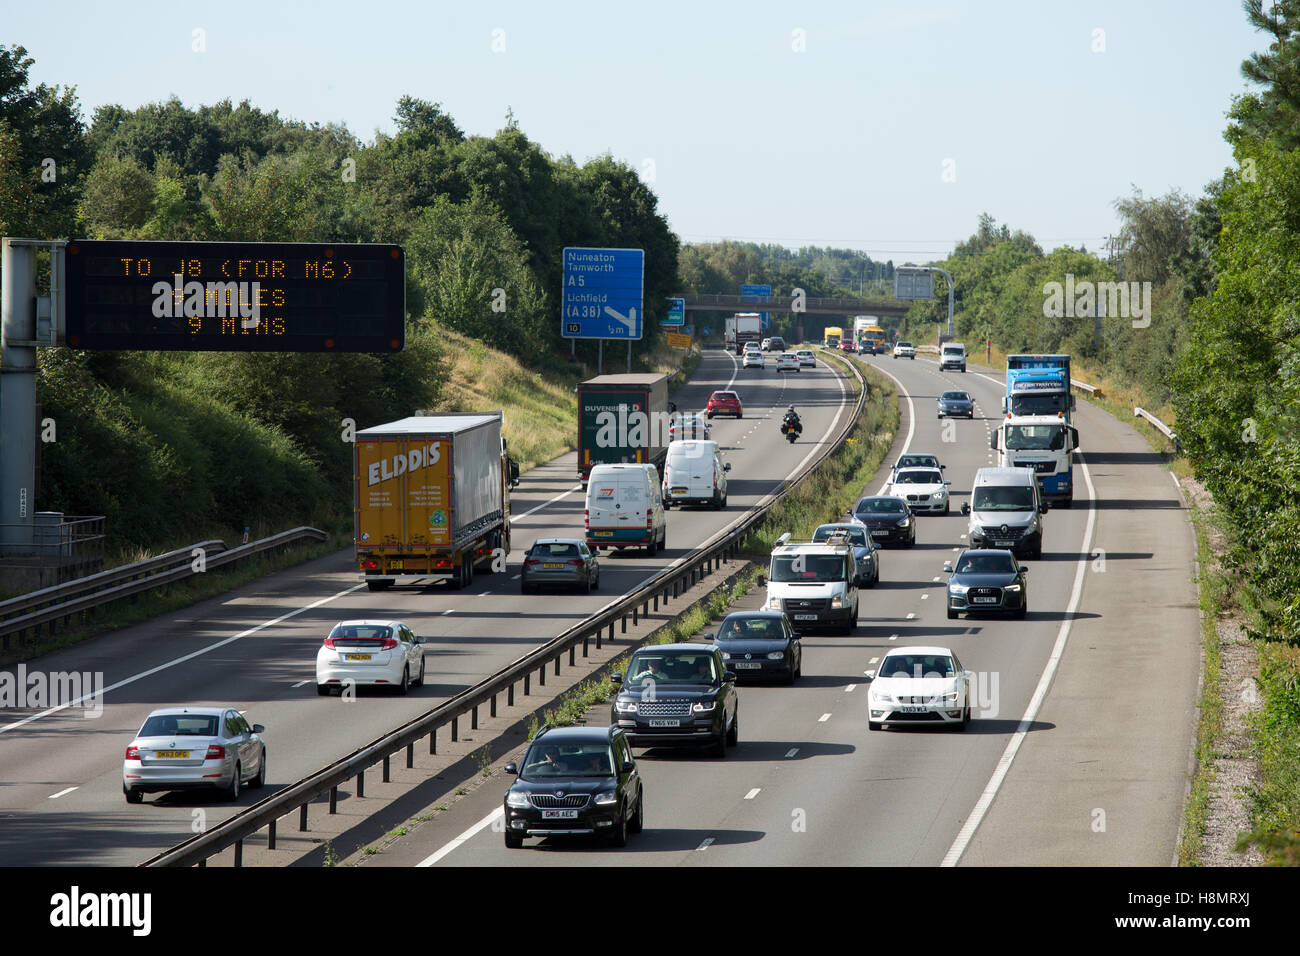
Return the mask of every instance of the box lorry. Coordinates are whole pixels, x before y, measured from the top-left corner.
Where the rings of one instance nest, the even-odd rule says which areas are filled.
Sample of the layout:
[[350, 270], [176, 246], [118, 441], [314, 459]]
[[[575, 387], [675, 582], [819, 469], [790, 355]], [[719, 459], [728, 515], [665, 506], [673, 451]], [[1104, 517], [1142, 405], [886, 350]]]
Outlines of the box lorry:
[[737, 313], [732, 318], [735, 324], [734, 350], [737, 355], [742, 354], [746, 343], [750, 341], [761, 343], [763, 336], [761, 326], [761, 313]]
[[578, 472], [581, 483], [586, 484], [592, 467], [599, 464], [653, 464], [662, 475], [670, 436], [671, 414], [677, 406], [667, 400], [668, 375], [653, 374], [607, 374], [580, 383], [577, 389], [578, 411]]
[[1070, 356], [1066, 354], [1013, 354], [1007, 356], [1006, 390], [1001, 411], [1017, 416], [1062, 414], [1067, 425], [1071, 423], [1071, 414], [1076, 405], [1071, 390]]
[[414, 416], [359, 431], [354, 444], [354, 542], [359, 569], [370, 590], [382, 590], [395, 584], [444, 579], [453, 590], [470, 585], [476, 568], [490, 574], [496, 556], [507, 557], [510, 550], [510, 490], [518, 481], [518, 467], [508, 456], [501, 432], [503, 412], [453, 413]]

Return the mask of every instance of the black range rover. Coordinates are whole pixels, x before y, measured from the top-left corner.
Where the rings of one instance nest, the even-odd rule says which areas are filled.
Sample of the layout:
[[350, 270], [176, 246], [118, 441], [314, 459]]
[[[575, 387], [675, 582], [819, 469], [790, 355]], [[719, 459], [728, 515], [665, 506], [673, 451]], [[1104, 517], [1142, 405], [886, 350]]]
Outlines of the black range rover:
[[626, 678], [619, 674], [612, 675], [613, 682], [622, 685], [612, 706], [611, 723], [626, 732], [632, 745], [641, 747], [674, 746], [709, 746], [714, 757], [725, 757], [725, 747], [738, 743], [738, 694], [735, 687], [736, 675], [726, 669], [717, 646], [697, 644], [667, 644], [642, 648], [632, 656]]
[[521, 765], [507, 763], [505, 772], [519, 776], [504, 797], [505, 828], [504, 841], [508, 848], [521, 848], [526, 837], [601, 835], [616, 847], [625, 846], [628, 833], [640, 833], [644, 824], [644, 799], [642, 783], [625, 734], [615, 727], [566, 727], [540, 731], [530, 745]]

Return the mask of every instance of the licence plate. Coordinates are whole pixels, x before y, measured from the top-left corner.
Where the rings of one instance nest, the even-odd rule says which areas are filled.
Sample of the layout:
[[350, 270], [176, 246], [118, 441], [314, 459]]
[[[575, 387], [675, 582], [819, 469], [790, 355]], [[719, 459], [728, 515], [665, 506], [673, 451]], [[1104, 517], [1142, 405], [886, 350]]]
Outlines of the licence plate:
[[401, 560], [393, 560], [388, 562], [388, 568], [391, 570], [404, 570], [404, 562]]
[[592, 533], [594, 537], [608, 537], [613, 536], [613, 531], [596, 531]]
[[577, 809], [563, 809], [559, 810], [542, 810], [542, 819], [557, 819], [570, 820], [577, 819], [578, 813]]
[[368, 661], [372, 659], [372, 654], [345, 654], [344, 659], [348, 661]]
[[689, 489], [686, 487], [673, 487], [672, 490], [672, 494], [677, 495], [686, 495]]
[[652, 719], [648, 721], [648, 725], [653, 728], [665, 728], [680, 727], [680, 719]]
[[922, 713], [929, 712], [931, 708], [924, 706], [902, 706], [897, 709], [904, 713]]
[[994, 542], [994, 546], [998, 548], [1010, 548], [1014, 547], [1014, 542], [1009, 540], [999, 540]]
[[998, 599], [994, 597], [981, 596], [972, 598], [972, 602], [986, 604], [997, 603]]
[[794, 614], [794, 620], [813, 621], [817, 620], [817, 614]]
[[734, 662], [732, 665], [734, 669], [738, 670], [761, 669], [762, 664], [757, 662]]
[[186, 750], [164, 750], [155, 752], [155, 758], [162, 759], [188, 759], [190, 751]]
[[545, 569], [561, 569], [565, 566], [561, 563], [545, 563], [541, 566]]

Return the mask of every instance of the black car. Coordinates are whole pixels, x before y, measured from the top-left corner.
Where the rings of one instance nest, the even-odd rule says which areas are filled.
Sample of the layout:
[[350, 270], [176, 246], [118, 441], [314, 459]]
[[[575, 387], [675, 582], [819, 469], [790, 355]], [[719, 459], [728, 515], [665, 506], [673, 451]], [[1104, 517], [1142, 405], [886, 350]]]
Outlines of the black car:
[[812, 541], [819, 542], [827, 540], [834, 535], [843, 535], [854, 549], [855, 559], [858, 573], [856, 584], [860, 587], [873, 587], [879, 582], [879, 548], [876, 544], [874, 536], [865, 525], [856, 521], [846, 521], [817, 526]]
[[801, 674], [802, 660], [802, 645], [785, 614], [779, 611], [746, 611], [729, 614], [723, 621], [716, 635], [706, 634], [703, 639], [713, 641], [720, 650], [724, 664], [740, 678], [781, 676], [787, 684], [793, 684]]
[[969, 549], [962, 552], [953, 564], [945, 564], [944, 571], [950, 573], [947, 591], [947, 617], [954, 620], [962, 612], [1010, 612], [1019, 618], [1024, 618], [1028, 610], [1026, 568], [1018, 564], [1011, 550], [991, 549]]
[[854, 509], [854, 519], [867, 527], [875, 541], [882, 543], [898, 543], [907, 547], [913, 547], [916, 541], [915, 518], [905, 499], [897, 496], [868, 496], [859, 500]]
[[620, 674], [612, 674], [612, 681], [621, 686], [611, 709], [611, 723], [627, 733], [630, 745], [642, 747], [707, 746], [715, 757], [725, 757], [725, 747], [738, 743], [738, 696], [735, 686], [735, 673], [725, 667], [720, 650], [712, 645], [690, 644], [667, 644], [641, 648], [634, 654], [629, 664], [626, 679]]
[[540, 731], [530, 745], [521, 766], [511, 762], [506, 765], [505, 772], [519, 776], [504, 797], [504, 843], [509, 849], [521, 848], [526, 837], [602, 835], [614, 846], [625, 846], [628, 833], [640, 833], [644, 822], [644, 797], [642, 783], [625, 734], [616, 727], [563, 727]]
[[937, 418], [952, 417], [965, 417], [973, 420], [973, 400], [968, 392], [956, 390], [942, 392], [937, 401]]

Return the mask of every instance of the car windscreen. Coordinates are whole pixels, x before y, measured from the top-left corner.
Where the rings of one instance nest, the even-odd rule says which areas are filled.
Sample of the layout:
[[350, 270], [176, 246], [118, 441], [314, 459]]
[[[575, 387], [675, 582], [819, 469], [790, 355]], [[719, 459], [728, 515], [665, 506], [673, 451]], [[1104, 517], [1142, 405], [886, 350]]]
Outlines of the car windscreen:
[[957, 573], [961, 574], [968, 573], [988, 574], [1003, 573], [1010, 574], [1015, 573], [1016, 569], [1014, 559], [1010, 554], [998, 553], [969, 554], [960, 558], [956, 568]]
[[519, 776], [525, 779], [541, 779], [559, 777], [605, 777], [613, 775], [613, 758], [610, 746], [603, 742], [582, 743], [577, 745], [548, 743], [544, 740], [533, 744], [526, 754]]
[[938, 467], [938, 462], [934, 456], [928, 455], [905, 455], [900, 458], [896, 467], [899, 469], [913, 467]]
[[956, 668], [952, 657], [947, 655], [909, 654], [889, 655], [881, 666], [877, 676], [884, 678], [917, 678], [952, 677], [956, 676]]
[[972, 509], [976, 511], [1028, 511], [1034, 508], [1032, 489], [1026, 485], [1008, 485], [1006, 486], [981, 486], [974, 489]]
[[859, 547], [867, 546], [866, 528], [846, 528], [842, 526], [824, 526], [819, 528], [814, 532], [813, 541], [818, 542], [827, 540], [832, 536], [843, 535], [849, 543]]
[[897, 478], [898, 483], [911, 484], [920, 484], [925, 485], [942, 483], [942, 479], [940, 473], [936, 471], [901, 471]]
[[1007, 450], [1061, 450], [1064, 446], [1064, 426], [1059, 424], [1048, 425], [1010, 425], [1004, 430]]
[[904, 514], [904, 505], [900, 500], [888, 498], [868, 498], [860, 500], [855, 509], [855, 513], [882, 514]]
[[213, 737], [219, 735], [218, 730], [220, 719], [219, 715], [201, 714], [184, 714], [182, 715], [153, 715], [147, 719], [138, 736], [142, 737], [163, 736], [196, 736]]
[[845, 578], [845, 559], [839, 554], [795, 554], [773, 556], [769, 577], [771, 581], [781, 583], [819, 583], [841, 581]]
[[664, 652], [644, 652], [635, 655], [629, 665], [624, 685], [639, 687], [649, 682], [660, 683], [683, 683], [708, 685], [716, 683], [718, 676], [713, 655], [709, 653], [685, 653], [671, 654]]
[[970, 401], [970, 397], [967, 393], [960, 391], [949, 391], [942, 394], [941, 399], [947, 401]]
[[724, 621], [716, 637], [716, 641], [757, 640], [783, 640], [786, 636], [780, 620], [772, 617], [733, 617]]

